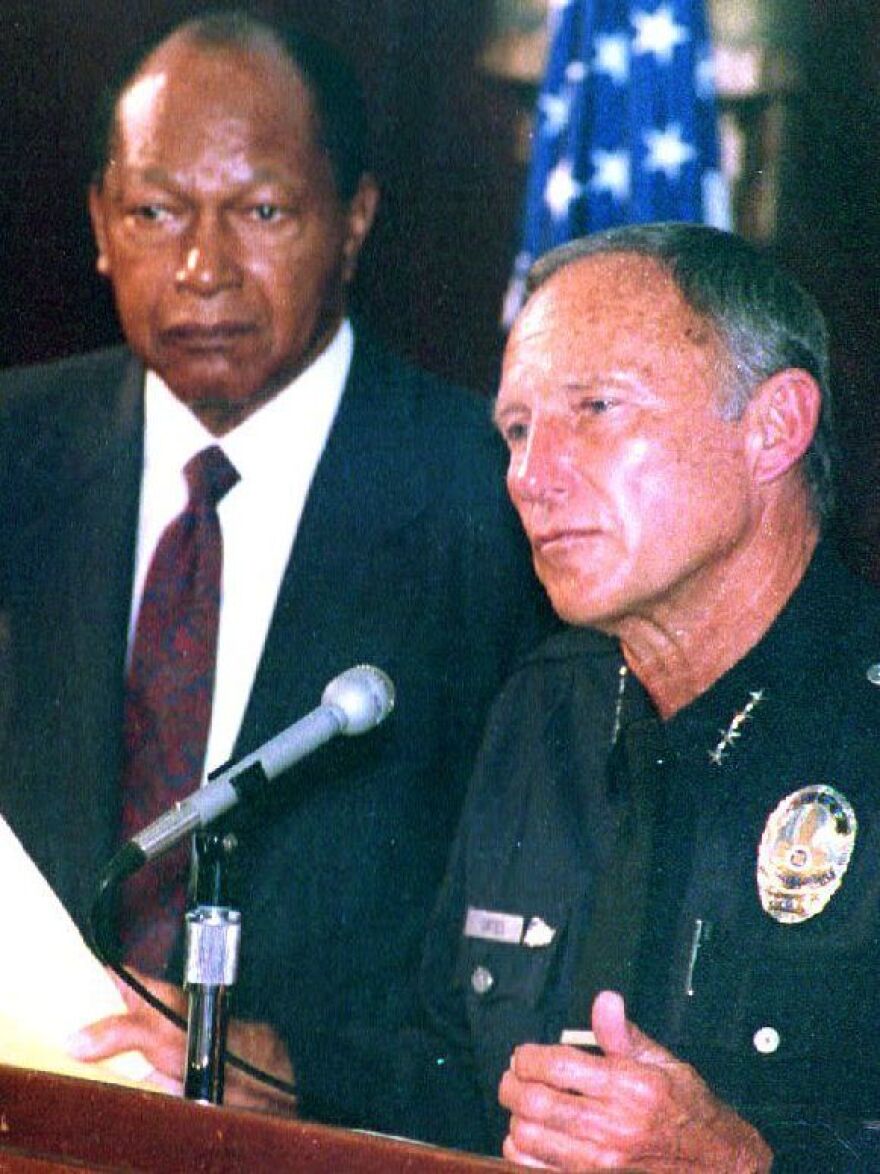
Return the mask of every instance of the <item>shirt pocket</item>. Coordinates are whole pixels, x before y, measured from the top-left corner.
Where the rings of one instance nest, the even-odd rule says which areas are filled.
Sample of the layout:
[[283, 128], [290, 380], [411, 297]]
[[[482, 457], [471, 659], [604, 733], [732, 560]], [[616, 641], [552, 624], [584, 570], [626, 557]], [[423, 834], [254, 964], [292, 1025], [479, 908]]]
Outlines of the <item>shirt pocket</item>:
[[[461, 938], [455, 981], [463, 996], [477, 1039], [489, 1020], [500, 1019], [507, 1025], [507, 1033], [512, 1035], [514, 1022], [529, 1026], [529, 1033], [521, 1038], [548, 1038], [543, 1020], [559, 1001], [569, 954], [568, 946], [572, 936], [570, 904], [544, 902], [539, 909], [531, 908], [521, 913], [502, 912], [471, 908], [466, 926]], [[516, 922], [522, 923], [516, 935]]]
[[864, 903], [860, 909], [830, 909], [801, 924], [784, 925], [757, 914], [753, 926], [717, 931], [700, 958], [693, 998], [686, 1013], [687, 1031], [684, 1053], [720, 1093], [730, 1083], [740, 1099], [808, 1104], [818, 1099], [830, 1105], [839, 1100], [852, 1108], [857, 1089], [877, 1091], [880, 1066], [873, 1057], [874, 1047], [852, 1048], [856, 1038], [876, 1039], [880, 1026], [877, 995], [878, 947], [872, 918], [866, 918]]

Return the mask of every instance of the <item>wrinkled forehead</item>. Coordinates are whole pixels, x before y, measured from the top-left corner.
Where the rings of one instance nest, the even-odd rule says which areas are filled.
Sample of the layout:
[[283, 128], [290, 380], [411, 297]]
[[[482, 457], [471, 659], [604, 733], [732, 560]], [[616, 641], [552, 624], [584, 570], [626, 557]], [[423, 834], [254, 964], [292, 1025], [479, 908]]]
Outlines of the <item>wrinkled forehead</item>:
[[550, 276], [531, 296], [514, 325], [505, 352], [497, 407], [567, 394], [571, 388], [640, 387], [671, 402], [680, 398], [714, 399], [725, 378], [727, 351], [711, 324], [688, 305], [671, 276], [659, 262], [637, 254], [611, 253], [578, 258]]
[[670, 273], [657, 260], [636, 253], [598, 253], [572, 261], [550, 276], [531, 296], [513, 326], [506, 351], [505, 365], [529, 355], [534, 360], [543, 352], [550, 354], [600, 348], [604, 354], [611, 348], [625, 352], [651, 348], [703, 348], [717, 351], [720, 340], [711, 322], [688, 305]]

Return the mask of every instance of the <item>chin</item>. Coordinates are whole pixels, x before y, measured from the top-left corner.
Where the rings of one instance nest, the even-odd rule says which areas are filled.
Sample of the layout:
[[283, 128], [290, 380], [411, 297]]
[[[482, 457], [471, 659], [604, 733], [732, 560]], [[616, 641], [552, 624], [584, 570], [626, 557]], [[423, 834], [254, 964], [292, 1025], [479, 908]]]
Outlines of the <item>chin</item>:
[[196, 363], [159, 369], [159, 373], [178, 399], [193, 409], [223, 406], [242, 405], [257, 397], [264, 381], [261, 376], [254, 376], [238, 367], [217, 363]]
[[563, 621], [574, 626], [599, 626], [603, 619], [607, 618], [609, 609], [603, 600], [597, 597], [595, 584], [588, 584], [579, 579], [566, 577], [561, 581], [551, 576], [539, 576], [554, 610]]
[[548, 595], [554, 611], [564, 622], [576, 626], [597, 626], [601, 619], [601, 610], [586, 605], [584, 600], [572, 596], [568, 593], [555, 593], [548, 588]]

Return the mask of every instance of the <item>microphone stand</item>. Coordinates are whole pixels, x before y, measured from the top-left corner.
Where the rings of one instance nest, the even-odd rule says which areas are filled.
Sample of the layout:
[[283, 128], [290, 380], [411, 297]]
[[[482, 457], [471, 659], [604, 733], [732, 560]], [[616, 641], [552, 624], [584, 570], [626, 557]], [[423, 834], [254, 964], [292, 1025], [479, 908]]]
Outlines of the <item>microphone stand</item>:
[[235, 845], [234, 836], [202, 831], [195, 835], [190, 908], [186, 915], [186, 956], [184, 970], [184, 988], [188, 994], [187, 1047], [183, 1095], [188, 1099], [215, 1104], [222, 1104], [224, 1085], [224, 1061], [227, 1030], [229, 993], [237, 978], [241, 928], [241, 912], [229, 907], [223, 866]]
[[[150, 1005], [180, 1027], [183, 1020], [123, 967], [115, 934], [115, 899], [118, 886], [152, 860], [195, 831], [189, 910], [186, 917], [186, 956], [183, 984], [189, 995], [185, 1097], [216, 1104], [222, 1102], [225, 1041], [228, 1023], [228, 995], [237, 978], [241, 925], [240, 913], [228, 906], [222, 864], [234, 847], [234, 839], [201, 830], [240, 802], [256, 798], [271, 781], [338, 734], [359, 735], [377, 726], [391, 713], [396, 698], [392, 680], [372, 665], [358, 665], [334, 678], [324, 690], [320, 706], [232, 766], [212, 773], [205, 785], [170, 808], [119, 849], [99, 879], [89, 918], [89, 932], [97, 955]], [[286, 1093], [294, 1093], [288, 1084], [257, 1069], [239, 1057], [229, 1057], [238, 1069]]]
[[[150, 1006], [182, 1030], [188, 1030], [188, 1024], [128, 971], [120, 960], [115, 931], [115, 906], [118, 887], [150, 860], [136, 841], [129, 841], [112, 858], [98, 882], [89, 919], [88, 936], [96, 955]], [[193, 1030], [192, 1057], [187, 1067], [192, 1073], [185, 1096], [220, 1104], [223, 1090], [222, 1044], [226, 1031], [226, 997], [232, 982], [203, 981], [194, 987]], [[223, 861], [229, 857], [235, 846], [233, 836], [215, 837], [208, 850], [200, 852], [204, 866], [200, 871], [201, 881], [192, 870], [191, 892], [200, 887], [207, 911], [206, 919], [210, 924], [212, 908], [220, 909], [222, 922], [224, 913], [236, 914], [224, 904]], [[230, 1053], [224, 1059], [252, 1078], [291, 1097], [296, 1094], [293, 1087]], [[234, 950], [226, 951], [227, 966], [214, 966], [203, 978], [234, 979], [237, 968], [237, 930], [229, 933]], [[209, 924], [210, 933], [204, 940], [214, 936], [214, 926]], [[198, 977], [195, 972], [204, 968], [193, 965], [194, 979]]]

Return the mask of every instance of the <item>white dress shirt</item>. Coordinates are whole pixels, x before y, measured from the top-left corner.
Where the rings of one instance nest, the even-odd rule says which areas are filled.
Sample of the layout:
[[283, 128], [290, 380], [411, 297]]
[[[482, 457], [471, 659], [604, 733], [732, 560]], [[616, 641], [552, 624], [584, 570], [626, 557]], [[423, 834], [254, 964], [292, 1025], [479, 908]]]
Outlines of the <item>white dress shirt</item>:
[[281, 392], [228, 434], [216, 439], [174, 395], [154, 372], [147, 372], [145, 384], [145, 445], [129, 639], [130, 652], [142, 593], [152, 555], [165, 528], [186, 506], [188, 491], [182, 468], [196, 453], [213, 444], [219, 444], [242, 478], [221, 500], [218, 507], [223, 543], [223, 562], [215, 687], [206, 758], [206, 774], [222, 765], [231, 756], [264, 645], [285, 568], [288, 562], [308, 492], [342, 396], [353, 353], [353, 332], [347, 319], [322, 354]]

